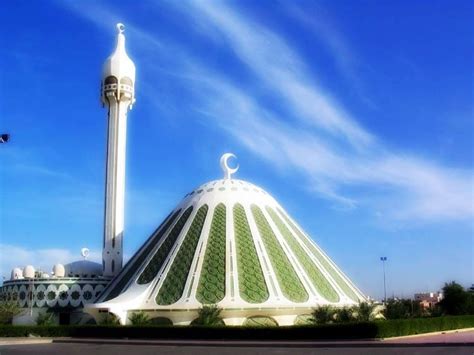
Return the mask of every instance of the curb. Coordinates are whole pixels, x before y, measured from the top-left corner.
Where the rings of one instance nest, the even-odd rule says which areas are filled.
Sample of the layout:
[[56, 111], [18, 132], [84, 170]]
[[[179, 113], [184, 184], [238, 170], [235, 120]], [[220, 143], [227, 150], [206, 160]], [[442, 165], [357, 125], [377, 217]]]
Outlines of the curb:
[[217, 340], [213, 341], [205, 340], [201, 341], [191, 340], [141, 340], [119, 339], [83, 339], [70, 338], [66, 339], [53, 339], [53, 343], [69, 343], [123, 345], [183, 346], [181, 347], [192, 346], [223, 347], [271, 347], [294, 348], [388, 348], [411, 347], [449, 347], [474, 346], [474, 341], [451, 343], [438, 342], [416, 343], [387, 343], [380, 340], [350, 341], [308, 341], [304, 342], [300, 341], [234, 341]]

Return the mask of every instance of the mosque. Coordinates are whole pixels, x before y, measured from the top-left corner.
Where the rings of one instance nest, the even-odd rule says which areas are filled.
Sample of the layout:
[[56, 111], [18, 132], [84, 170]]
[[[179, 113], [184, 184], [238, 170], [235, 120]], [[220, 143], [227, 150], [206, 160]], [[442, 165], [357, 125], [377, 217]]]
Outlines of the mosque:
[[65, 265], [55, 264], [51, 273], [39, 271], [30, 265], [12, 270], [11, 279], [5, 282], [0, 290], [1, 299], [17, 300], [26, 311], [14, 321], [18, 323], [32, 322], [40, 312], [53, 311], [59, 324], [98, 323], [104, 314], [113, 313], [122, 324], [128, 324], [132, 313], [144, 311], [155, 324], [189, 325], [197, 316], [198, 310], [205, 305], [215, 304], [222, 309], [221, 315], [226, 325], [249, 325], [253, 324], [290, 325], [303, 323], [316, 305], [350, 306], [366, 300], [365, 296], [301, 228], [276, 200], [263, 189], [249, 182], [233, 178], [238, 169], [229, 167], [229, 160], [237, 158], [231, 153], [226, 153], [219, 159], [224, 177], [203, 184], [190, 192], [183, 198], [127, 263], [123, 267], [123, 244], [127, 113], [135, 102], [135, 66], [125, 51], [124, 25], [118, 23], [116, 49], [104, 64], [101, 88], [102, 103], [108, 110], [103, 259], [102, 265], [87, 260], [88, 250], [82, 249], [83, 259]]

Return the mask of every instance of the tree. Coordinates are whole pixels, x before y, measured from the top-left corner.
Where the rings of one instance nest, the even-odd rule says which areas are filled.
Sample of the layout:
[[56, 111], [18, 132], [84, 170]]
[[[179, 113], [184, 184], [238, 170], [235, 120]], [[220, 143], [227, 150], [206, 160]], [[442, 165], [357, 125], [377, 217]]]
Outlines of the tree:
[[335, 314], [334, 318], [337, 323], [345, 323], [350, 322], [354, 320], [353, 309], [352, 307], [341, 307], [343, 308], [338, 308], [335, 310]]
[[448, 315], [457, 315], [468, 314], [472, 297], [461, 285], [453, 281], [450, 283], [445, 283], [445, 286], [443, 288], [443, 294], [444, 298], [438, 303], [444, 313]]
[[42, 313], [39, 313], [36, 319], [36, 324], [39, 325], [53, 325], [54, 323], [53, 317], [53, 313], [44, 312], [40, 312]]
[[213, 326], [223, 325], [225, 324], [220, 316], [222, 309], [213, 304], [214, 305], [204, 305], [198, 312], [198, 316], [192, 323], [192, 325]]
[[23, 311], [16, 300], [6, 301], [8, 300], [3, 300], [1, 301], [0, 302], [0, 324], [11, 324], [13, 320], [14, 317], [22, 313]]
[[335, 313], [335, 309], [331, 306], [327, 305], [320, 305], [314, 309], [312, 313], [312, 322], [316, 324], [326, 324], [334, 322]]
[[383, 312], [386, 319], [399, 319], [408, 318], [409, 316], [409, 311], [406, 307], [404, 303], [399, 300], [390, 299], [385, 303], [385, 308]]
[[101, 325], [107, 326], [114, 325], [120, 325], [119, 319], [114, 314], [110, 313], [105, 313], [102, 317], [98, 324]]
[[149, 318], [147, 314], [145, 312], [141, 311], [132, 313], [129, 319], [132, 325], [147, 325], [151, 323]]
[[373, 320], [375, 316], [374, 314], [375, 306], [373, 303], [364, 302], [360, 302], [357, 306], [354, 307], [354, 311], [353, 315], [354, 317], [357, 321], [366, 322]]

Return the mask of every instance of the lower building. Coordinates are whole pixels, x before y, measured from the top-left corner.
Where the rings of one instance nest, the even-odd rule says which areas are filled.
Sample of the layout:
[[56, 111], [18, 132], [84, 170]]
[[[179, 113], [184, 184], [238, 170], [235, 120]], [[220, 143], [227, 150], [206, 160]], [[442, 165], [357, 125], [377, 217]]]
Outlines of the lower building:
[[427, 293], [417, 293], [414, 295], [415, 301], [419, 302], [420, 306], [424, 309], [430, 309], [432, 308], [439, 302], [443, 299], [443, 294], [440, 292], [429, 292]]
[[85, 305], [96, 301], [110, 281], [110, 278], [102, 278], [102, 265], [86, 260], [81, 260], [66, 265], [56, 264], [51, 274], [37, 271], [30, 264], [23, 269], [17, 268], [13, 269], [11, 279], [4, 282], [0, 290], [0, 299], [6, 301], [16, 301], [23, 311], [13, 319], [13, 324], [35, 324], [38, 316], [43, 313], [52, 313], [52, 320], [58, 324], [82, 324], [95, 321], [92, 317], [82, 311]]

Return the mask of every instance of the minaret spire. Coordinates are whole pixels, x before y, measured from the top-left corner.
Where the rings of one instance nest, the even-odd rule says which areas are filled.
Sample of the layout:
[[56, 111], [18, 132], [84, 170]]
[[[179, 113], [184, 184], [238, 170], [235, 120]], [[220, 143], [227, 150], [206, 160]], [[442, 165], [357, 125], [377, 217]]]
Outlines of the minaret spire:
[[121, 270], [123, 261], [123, 241], [124, 219], [125, 184], [126, 139], [127, 121], [127, 113], [135, 101], [134, 89], [135, 79], [135, 65], [126, 53], [124, 32], [125, 26], [119, 22], [116, 26], [117, 30], [116, 48], [104, 64], [101, 85], [101, 101], [108, 110], [108, 122], [106, 168], [104, 227], [103, 264], [103, 275], [107, 277], [115, 276]]

